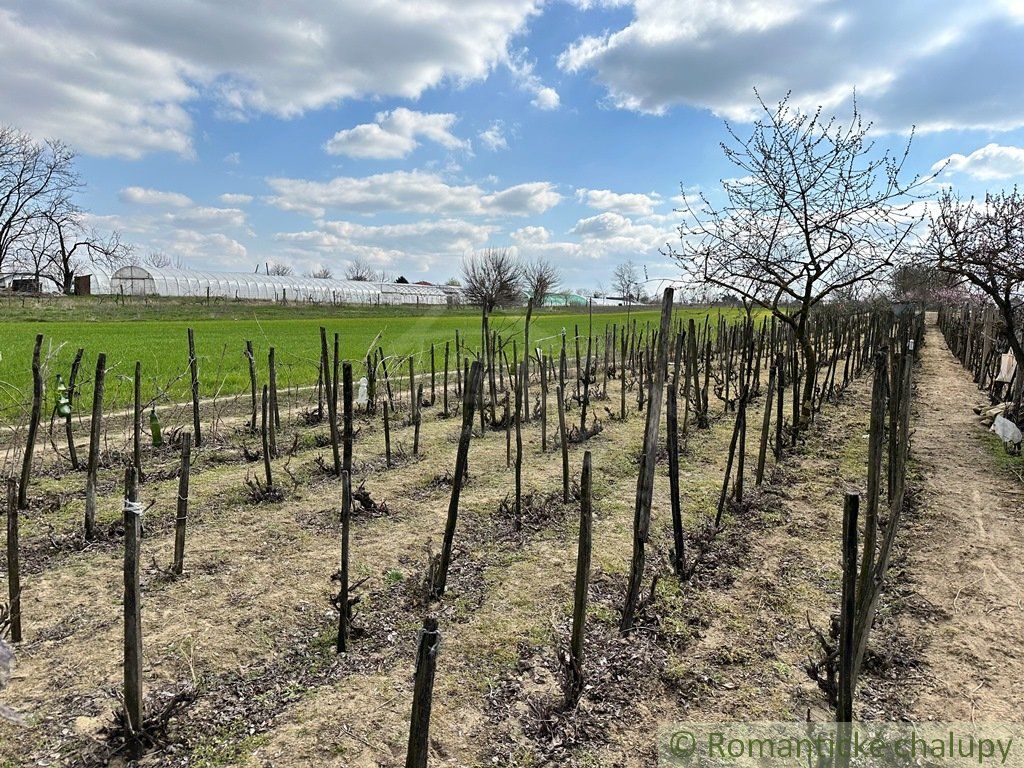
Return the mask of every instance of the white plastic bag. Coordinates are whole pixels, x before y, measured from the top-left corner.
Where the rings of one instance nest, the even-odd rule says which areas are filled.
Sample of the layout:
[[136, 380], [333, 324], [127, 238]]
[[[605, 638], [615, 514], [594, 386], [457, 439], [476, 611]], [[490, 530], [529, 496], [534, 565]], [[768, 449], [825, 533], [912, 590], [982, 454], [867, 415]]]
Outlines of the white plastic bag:
[[362, 377], [358, 383], [358, 391], [356, 401], [357, 406], [364, 409], [367, 407], [368, 399], [368, 381], [366, 377]]
[[1016, 425], [1010, 420], [998, 414], [989, 430], [995, 433], [1006, 443], [1014, 445], [1019, 445], [1024, 437]]

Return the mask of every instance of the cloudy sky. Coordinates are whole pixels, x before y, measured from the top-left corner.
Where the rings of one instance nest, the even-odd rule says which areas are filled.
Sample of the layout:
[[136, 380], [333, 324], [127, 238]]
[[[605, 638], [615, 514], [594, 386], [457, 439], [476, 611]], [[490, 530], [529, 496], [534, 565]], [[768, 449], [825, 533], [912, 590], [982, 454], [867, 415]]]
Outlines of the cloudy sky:
[[514, 246], [525, 256], [544, 255], [560, 264], [569, 287], [608, 287], [613, 267], [628, 258], [645, 267], [651, 279], [675, 273], [657, 250], [674, 237], [680, 191], [713, 190], [732, 173], [719, 148], [725, 118], [741, 133], [755, 111], [754, 86], [770, 101], [790, 89], [797, 104], [842, 112], [856, 87], [859, 104], [875, 126], [879, 148], [900, 146], [911, 126], [918, 128], [909, 165], [922, 174], [948, 158], [941, 180], [971, 193], [1024, 180], [1024, 2], [1020, 0], [859, 0], [371, 0], [227, 2], [127, 0], [7, 0], [0, 9], [0, 121], [74, 145], [87, 186], [84, 201], [100, 226], [118, 228], [145, 253], [154, 248], [181, 257], [189, 266], [250, 271], [266, 259], [291, 262], [299, 272], [325, 263], [341, 274], [346, 261], [361, 256], [397, 276], [442, 280], [457, 273], [464, 254], [486, 246]]

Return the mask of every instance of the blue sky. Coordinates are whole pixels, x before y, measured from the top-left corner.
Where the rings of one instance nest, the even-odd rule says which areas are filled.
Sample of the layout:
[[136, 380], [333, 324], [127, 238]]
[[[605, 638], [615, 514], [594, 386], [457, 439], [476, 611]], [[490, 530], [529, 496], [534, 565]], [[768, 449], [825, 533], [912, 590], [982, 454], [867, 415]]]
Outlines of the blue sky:
[[909, 169], [922, 173], [951, 157], [938, 181], [972, 194], [1024, 180], [1024, 95], [1016, 80], [1024, 60], [1024, 4], [1018, 0], [857, 2], [762, 0], [450, 0], [257, 3], [250, 7], [198, 2], [15, 0], [0, 10], [0, 121], [74, 145], [87, 189], [82, 197], [98, 229], [119, 229], [141, 256], [158, 249], [194, 267], [250, 271], [265, 261], [288, 262], [300, 273], [326, 264], [338, 275], [357, 257], [395, 276], [438, 281], [457, 274], [464, 255], [483, 247], [514, 247], [525, 258], [543, 256], [560, 265], [567, 288], [607, 288], [615, 265], [630, 258], [653, 277], [673, 277], [678, 270], [657, 251], [675, 236], [680, 185], [712, 194], [722, 178], [735, 175], [718, 147], [728, 118], [742, 134], [755, 111], [754, 86], [770, 101], [789, 91], [798, 106], [844, 113], [854, 88], [882, 148], [901, 146], [911, 125], [918, 126]]

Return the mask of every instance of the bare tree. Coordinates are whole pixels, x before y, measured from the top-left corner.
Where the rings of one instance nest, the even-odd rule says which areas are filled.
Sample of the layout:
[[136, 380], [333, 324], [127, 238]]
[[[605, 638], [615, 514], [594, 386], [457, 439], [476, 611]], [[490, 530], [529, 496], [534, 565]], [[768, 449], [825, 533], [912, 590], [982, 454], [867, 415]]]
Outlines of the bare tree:
[[496, 249], [489, 248], [465, 259], [462, 266], [464, 293], [467, 303], [482, 306], [487, 313], [499, 306], [508, 306], [518, 302], [521, 297], [522, 269], [510, 251], [506, 248]]
[[613, 272], [612, 281], [613, 290], [629, 303], [640, 299], [642, 294], [640, 274], [638, 268], [631, 260], [618, 265]]
[[275, 276], [291, 276], [294, 272], [293, 268], [288, 264], [276, 262], [272, 262], [267, 265], [267, 274]]
[[534, 306], [538, 307], [543, 306], [545, 299], [557, 290], [561, 281], [561, 276], [557, 267], [543, 258], [538, 258], [522, 266], [523, 283], [525, 287], [526, 294], [533, 299]]
[[0, 126], [0, 269], [24, 246], [26, 238], [38, 238], [45, 214], [61, 201], [67, 200], [80, 185], [73, 168], [74, 154], [67, 146], [57, 141], [37, 142], [27, 134], [9, 126]]
[[318, 279], [333, 279], [333, 272], [328, 266], [321, 266], [310, 272], [309, 276]]
[[164, 251], [154, 249], [149, 252], [143, 260], [146, 265], [158, 269], [174, 268], [179, 269], [184, 269], [184, 264], [181, 258], [176, 256], [172, 256]]
[[983, 201], [963, 200], [948, 190], [939, 197], [936, 213], [930, 214], [930, 232], [925, 241], [924, 252], [936, 268], [947, 274], [955, 276], [982, 292], [994, 302], [1004, 323], [1008, 341], [1017, 361], [1024, 361], [1024, 349], [1018, 328], [1018, 311], [1024, 303], [1024, 197], [1015, 187], [1012, 191], [987, 194]]
[[64, 197], [60, 197], [51, 208], [35, 219], [25, 236], [20, 239], [15, 261], [23, 271], [30, 273], [40, 282], [49, 281], [60, 293], [73, 294], [75, 276], [86, 263], [99, 263], [110, 269], [123, 265], [131, 252], [131, 246], [123, 242], [118, 231], [103, 236], [87, 225], [83, 212]]
[[690, 277], [770, 310], [775, 317], [792, 328], [805, 364], [801, 410], [801, 423], [809, 422], [817, 362], [808, 324], [812, 309], [835, 294], [869, 281], [880, 281], [904, 252], [921, 217], [910, 215], [915, 192], [927, 179], [901, 180], [911, 139], [900, 154], [876, 153], [854, 102], [849, 123], [822, 119], [821, 110], [809, 115], [789, 106], [787, 98], [771, 109], [757, 96], [763, 112], [748, 138], [742, 139], [727, 125], [731, 143], [721, 145], [726, 157], [737, 168], [736, 178], [722, 182], [725, 203], [716, 207], [703, 195], [692, 205], [684, 194], [684, 223], [680, 228], [681, 248], [669, 250]]
[[366, 282], [384, 282], [383, 272], [375, 270], [371, 264], [362, 258], [357, 258], [346, 266], [345, 275], [346, 279], [355, 281]]

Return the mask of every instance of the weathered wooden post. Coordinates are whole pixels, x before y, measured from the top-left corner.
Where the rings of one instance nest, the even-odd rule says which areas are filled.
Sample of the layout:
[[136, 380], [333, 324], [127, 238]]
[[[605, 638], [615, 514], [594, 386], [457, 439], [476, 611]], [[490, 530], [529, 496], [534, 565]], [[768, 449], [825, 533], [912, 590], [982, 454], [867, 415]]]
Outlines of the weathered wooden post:
[[771, 366], [765, 397], [765, 405], [759, 447], [755, 481], [755, 485], [760, 487], [763, 482], [766, 464], [767, 451], [770, 434], [770, 428], [776, 381], [777, 371], [776, 366]]
[[672, 379], [667, 392], [666, 414], [668, 467], [670, 486], [670, 502], [673, 530], [673, 541], [674, 545], [670, 560], [677, 575], [681, 578], [685, 575], [685, 543], [681, 511], [679, 475], [678, 397], [681, 362], [684, 340], [684, 333], [678, 333], [676, 339], [674, 362]]
[[142, 413], [141, 390], [141, 361], [136, 361], [134, 370], [133, 389], [133, 464], [135, 468], [137, 477], [140, 482], [144, 479], [142, 468], [141, 448], [142, 436]]
[[19, 523], [19, 512], [17, 500], [17, 484], [13, 477], [7, 479], [7, 536], [6, 541], [7, 563], [8, 589], [10, 612], [10, 637], [13, 642], [18, 643], [22, 642], [22, 628], [20, 570]]
[[252, 340], [246, 340], [246, 344], [245, 355], [248, 361], [248, 365], [250, 384], [251, 406], [250, 431], [254, 433], [259, 430], [258, 413], [258, 398], [256, 368]]
[[[268, 350], [268, 374], [270, 390], [270, 408], [274, 430], [273, 435], [280, 429], [280, 415], [278, 401], [277, 374], [276, 359], [276, 351], [274, 346], [270, 346]], [[276, 447], [274, 452], [276, 458]]]
[[414, 429], [413, 453], [414, 457], [419, 455], [419, 446], [421, 422], [421, 406], [423, 394], [423, 382], [417, 384], [417, 390], [413, 404], [413, 413], [412, 418]]
[[200, 394], [198, 371], [198, 363], [195, 346], [194, 333], [193, 328], [187, 328], [189, 364], [193, 419], [193, 427], [194, 443], [196, 448], [202, 448], [202, 440], [200, 424]]
[[568, 504], [570, 496], [569, 489], [569, 469], [568, 446], [565, 412], [565, 402], [563, 386], [559, 385], [556, 388], [556, 396], [559, 424], [559, 437], [562, 459], [562, 471], [563, 503]]
[[268, 429], [268, 416], [269, 406], [268, 387], [265, 383], [262, 390], [261, 405], [261, 422], [260, 429], [262, 444], [263, 461], [266, 479], [266, 483], [268, 490], [273, 487], [272, 473]]
[[104, 353], [100, 353], [97, 358], [94, 386], [92, 411], [91, 415], [89, 453], [87, 464], [85, 511], [85, 540], [92, 540], [95, 536], [96, 493], [100, 448], [100, 438], [102, 431], [103, 397], [104, 392], [106, 368], [106, 357]]
[[353, 385], [353, 375], [351, 363], [347, 361], [342, 364], [342, 394], [343, 412], [342, 435], [342, 471], [352, 474], [352, 464], [354, 433], [353, 428], [354, 408]]
[[20, 485], [18, 491], [18, 509], [23, 510], [28, 509], [28, 490], [38, 428], [41, 416], [43, 393], [43, 383], [40, 358], [43, 339], [43, 334], [37, 334], [35, 341], [32, 362], [33, 390], [33, 396], [29, 423], [23, 460]]
[[644, 441], [644, 459], [638, 481], [634, 525], [634, 537], [630, 576], [620, 627], [620, 632], [627, 633], [632, 629], [640, 597], [645, 561], [645, 547], [649, 534], [655, 467], [655, 458], [660, 428], [660, 419], [666, 374], [673, 296], [673, 287], [665, 288], [663, 296], [660, 326], [651, 378]]
[[79, 464], [73, 432], [73, 423], [72, 414], [75, 397], [75, 391], [78, 373], [84, 352], [84, 348], [78, 348], [71, 368], [67, 388], [68, 414], [65, 418], [65, 432], [71, 466], [75, 470], [79, 470]]
[[339, 618], [338, 635], [336, 645], [336, 653], [343, 653], [349, 651], [350, 619], [349, 584], [349, 558], [350, 554], [349, 541], [351, 510], [351, 479], [348, 471], [342, 471], [342, 483], [343, 493], [341, 515], [341, 542], [340, 563], [338, 576], [339, 586], [338, 602]]
[[449, 364], [450, 342], [445, 341], [444, 362], [443, 385], [443, 413], [446, 418], [449, 414]]
[[525, 388], [526, 368], [525, 363], [520, 363], [520, 373], [515, 388], [515, 424], [516, 446], [515, 471], [515, 501], [514, 524], [517, 531], [521, 528], [522, 512], [522, 475], [523, 453], [522, 425], [523, 397]]
[[584, 454], [581, 478], [581, 502], [574, 598], [573, 620], [568, 669], [568, 683], [566, 693], [566, 707], [575, 707], [583, 690], [584, 680], [583, 665], [585, 630], [590, 574], [592, 531], [592, 464], [591, 453], [588, 449]]
[[856, 681], [855, 674], [855, 638], [854, 629], [856, 621], [857, 547], [857, 522], [859, 503], [859, 495], [848, 492], [845, 497], [843, 520], [843, 570], [841, 604], [839, 651], [839, 684], [837, 714], [837, 721], [841, 723], [852, 723], [853, 699]]
[[428, 763], [429, 745], [429, 727], [431, 711], [433, 687], [436, 669], [436, 657], [442, 640], [434, 617], [427, 617], [420, 632], [416, 663], [414, 689], [406, 763], [406, 768], [426, 768]]
[[340, 478], [342, 470], [341, 452], [339, 444], [336, 389], [332, 378], [326, 331], [325, 327], [320, 327], [321, 349], [321, 366], [323, 370], [324, 387], [327, 398], [327, 406], [332, 450], [334, 474]]
[[124, 623], [124, 699], [126, 732], [125, 736], [130, 758], [138, 758], [142, 752], [140, 740], [143, 725], [142, 643], [140, 570], [140, 551], [142, 507], [138, 499], [137, 473], [134, 467], [127, 467], [125, 474], [125, 499], [123, 509], [124, 537], [124, 597], [123, 601]]
[[181, 460], [175, 520], [175, 534], [174, 557], [172, 568], [174, 574], [179, 575], [183, 574], [183, 567], [186, 529], [188, 512], [191, 451], [192, 445], [192, 435], [187, 432], [182, 435]]
[[390, 409], [385, 402], [385, 406], [382, 408], [383, 414], [383, 422], [385, 445], [386, 468], [392, 468], [392, 460], [391, 441], [389, 413]]
[[472, 431], [475, 402], [481, 385], [482, 367], [480, 361], [474, 361], [464, 388], [462, 424], [450, 499], [446, 526], [440, 559], [434, 582], [431, 586], [431, 595], [433, 599], [440, 599], [444, 594], [452, 552], [453, 541], [457, 522], [459, 500], [465, 477]]
[[435, 403], [436, 370], [435, 355], [435, 345], [432, 341], [431, 345], [430, 358], [431, 363], [430, 376], [430, 397], [429, 402], [432, 407]]

